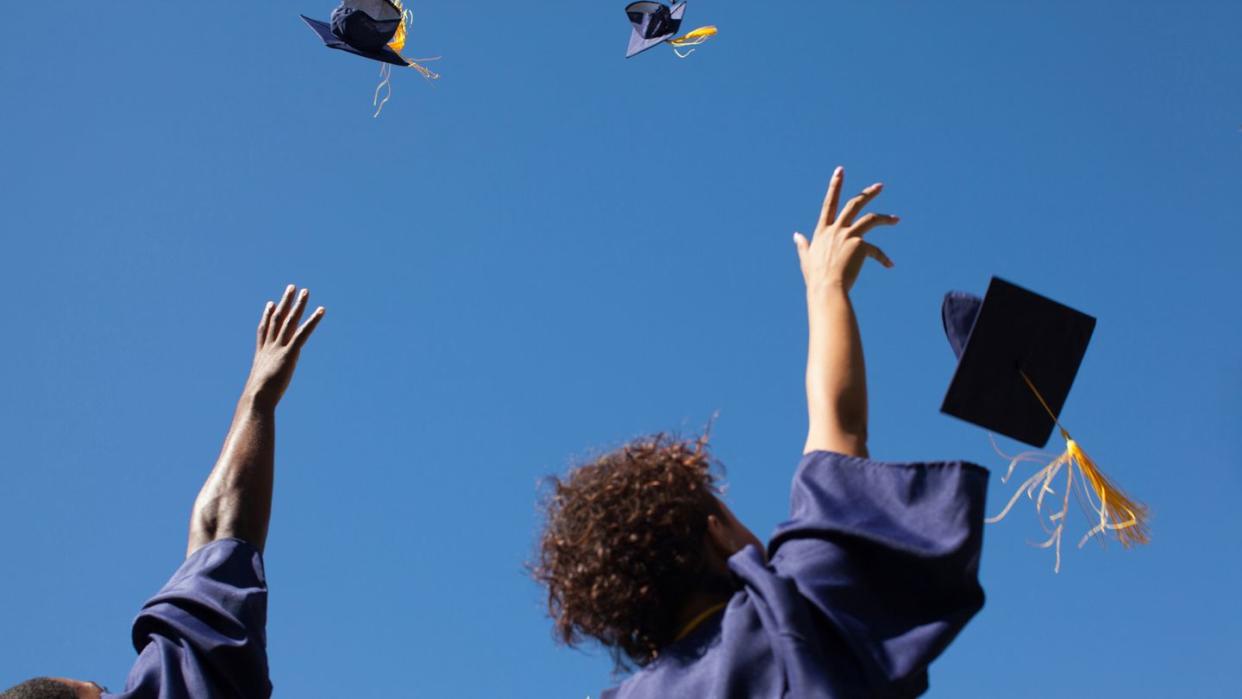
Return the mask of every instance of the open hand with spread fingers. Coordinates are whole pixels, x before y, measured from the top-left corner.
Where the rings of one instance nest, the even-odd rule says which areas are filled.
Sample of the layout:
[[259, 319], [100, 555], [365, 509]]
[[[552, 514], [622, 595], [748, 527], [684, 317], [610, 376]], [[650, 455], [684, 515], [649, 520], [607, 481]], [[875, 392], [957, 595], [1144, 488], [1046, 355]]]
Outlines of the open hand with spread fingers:
[[891, 267], [893, 263], [878, 247], [864, 240], [863, 236], [876, 226], [897, 224], [899, 217], [887, 214], [869, 213], [859, 217], [863, 208], [880, 193], [883, 187], [882, 183], [873, 184], [848, 201], [838, 214], [838, 208], [844, 175], [843, 168], [839, 167], [833, 173], [816, 228], [810, 241], [800, 232], [793, 235], [808, 293], [820, 292], [837, 287], [849, 293], [866, 257], [872, 257], [886, 267]]
[[274, 409], [286, 390], [292, 377], [301, 349], [324, 314], [325, 309], [319, 306], [304, 323], [299, 324], [309, 299], [309, 289], [303, 289], [295, 295], [296, 285], [288, 285], [278, 305], [267, 302], [257, 330], [256, 350], [250, 374], [246, 384], [246, 394], [252, 397], [256, 407], [269, 410]]

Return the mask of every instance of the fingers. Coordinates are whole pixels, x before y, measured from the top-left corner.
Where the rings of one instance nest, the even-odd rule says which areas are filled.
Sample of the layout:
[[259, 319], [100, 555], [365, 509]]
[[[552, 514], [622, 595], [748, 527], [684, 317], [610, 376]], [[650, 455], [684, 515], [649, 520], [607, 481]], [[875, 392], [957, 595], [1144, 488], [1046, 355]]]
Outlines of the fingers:
[[879, 248], [869, 243], [863, 242], [862, 247], [866, 255], [874, 259], [887, 268], [892, 268], [894, 265], [890, 258]]
[[322, 318], [326, 311], [324, 307], [320, 306], [311, 315], [297, 330], [292, 337], [291, 344], [295, 351], [300, 350]]
[[848, 229], [847, 233], [852, 236], [862, 236], [876, 226], [883, 225], [895, 225], [900, 221], [900, 217], [892, 215], [872, 213], [868, 213], [859, 219]]
[[279, 340], [283, 343], [287, 343], [291, 337], [294, 330], [300, 321], [308, 300], [309, 290], [304, 287], [299, 294], [291, 312], [287, 314], [279, 334]]
[[265, 306], [260, 322], [257, 329], [257, 345], [261, 347], [268, 335], [268, 330], [275, 304], [269, 300]]
[[847, 226], [852, 225], [854, 217], [873, 199], [879, 194], [883, 187], [883, 183], [876, 183], [863, 190], [860, 194], [849, 200], [837, 220], [837, 224]]
[[268, 341], [275, 341], [283, 327], [285, 316], [289, 309], [295, 289], [295, 285], [290, 284], [286, 288], [273, 314], [269, 324]]
[[838, 166], [834, 171], [830, 181], [829, 187], [822, 207], [819, 227], [823, 227], [831, 224], [835, 220], [840, 197], [840, 193], [843, 181], [843, 167]]

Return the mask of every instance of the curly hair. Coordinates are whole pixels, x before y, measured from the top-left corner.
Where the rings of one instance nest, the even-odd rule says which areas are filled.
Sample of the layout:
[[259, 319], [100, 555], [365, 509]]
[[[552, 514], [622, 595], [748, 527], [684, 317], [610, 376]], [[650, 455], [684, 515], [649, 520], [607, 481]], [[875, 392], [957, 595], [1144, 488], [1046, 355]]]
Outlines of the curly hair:
[[26, 681], [0, 692], [0, 699], [76, 699], [77, 695], [75, 689], [65, 684], [46, 677], [38, 677]]
[[547, 602], [557, 640], [572, 647], [591, 637], [609, 650], [619, 671], [631, 663], [640, 667], [654, 660], [662, 647], [674, 640], [676, 616], [693, 590], [721, 583], [707, 564], [705, 542], [708, 514], [719, 514], [717, 464], [708, 453], [706, 436], [690, 441], [659, 434], [636, 439], [594, 461], [573, 468], [565, 478], [550, 478], [551, 491], [543, 504], [545, 519], [538, 558], [531, 571], [536, 580], [547, 587]]

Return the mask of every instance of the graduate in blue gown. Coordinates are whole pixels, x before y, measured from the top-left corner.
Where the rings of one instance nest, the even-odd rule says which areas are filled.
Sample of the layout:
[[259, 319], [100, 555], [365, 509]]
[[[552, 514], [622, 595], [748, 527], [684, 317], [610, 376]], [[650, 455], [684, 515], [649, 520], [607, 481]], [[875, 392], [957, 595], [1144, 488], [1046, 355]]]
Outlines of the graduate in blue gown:
[[291, 379], [301, 350], [325, 312], [321, 306], [301, 323], [309, 293], [289, 285], [278, 305], [268, 302], [258, 327], [254, 360], [219, 458], [198, 495], [191, 515], [187, 557], [165, 586], [144, 605], [133, 625], [132, 640], [139, 657], [131, 669], [123, 691], [113, 694], [94, 683], [61, 678], [36, 678], [0, 693], [0, 699], [94, 699], [112, 697], [131, 699], [251, 699], [271, 696], [266, 649], [267, 590], [262, 557], [269, 522], [273, 481], [276, 407]]
[[984, 594], [977, 580], [988, 473], [966, 462], [891, 463], [869, 459], [867, 440], [867, 398], [861, 341], [849, 293], [866, 257], [891, 267], [888, 257], [864, 238], [873, 228], [895, 224], [898, 217], [861, 211], [883, 188], [876, 183], [840, 207], [843, 171], [834, 172], [813, 237], [794, 236], [806, 287], [810, 335], [806, 378], [810, 426], [803, 456], [793, 476], [789, 519], [779, 526], [766, 549], [723, 503], [705, 438], [687, 441], [659, 435], [635, 440], [553, 481], [534, 575], [546, 588], [557, 638], [571, 645], [592, 638], [611, 650], [619, 667], [637, 670], [603, 697], [621, 699], [684, 697], [915, 697], [928, 689], [928, 667], [983, 605]]

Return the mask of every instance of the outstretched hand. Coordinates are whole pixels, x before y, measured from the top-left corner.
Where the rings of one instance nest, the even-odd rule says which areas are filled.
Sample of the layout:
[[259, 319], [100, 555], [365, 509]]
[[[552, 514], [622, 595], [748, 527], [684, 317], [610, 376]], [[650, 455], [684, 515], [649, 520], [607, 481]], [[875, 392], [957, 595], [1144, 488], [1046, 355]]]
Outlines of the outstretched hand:
[[817, 226], [810, 241], [800, 232], [793, 235], [808, 293], [839, 287], [848, 293], [857, 277], [865, 257], [871, 257], [886, 267], [891, 267], [893, 263], [882, 250], [863, 239], [863, 235], [878, 225], [895, 225], [900, 219], [895, 215], [871, 213], [858, 217], [864, 207], [879, 194], [883, 187], [882, 183], [873, 184], [848, 201], [838, 215], [838, 207], [843, 180], [843, 168], [839, 167], [833, 173]]
[[257, 407], [270, 410], [275, 408], [290, 383], [301, 349], [324, 314], [325, 309], [319, 306], [304, 323], [299, 324], [309, 297], [309, 289], [303, 289], [295, 296], [296, 285], [288, 285], [278, 305], [267, 302], [257, 330], [256, 349], [251, 371], [246, 383], [246, 393], [251, 396]]

